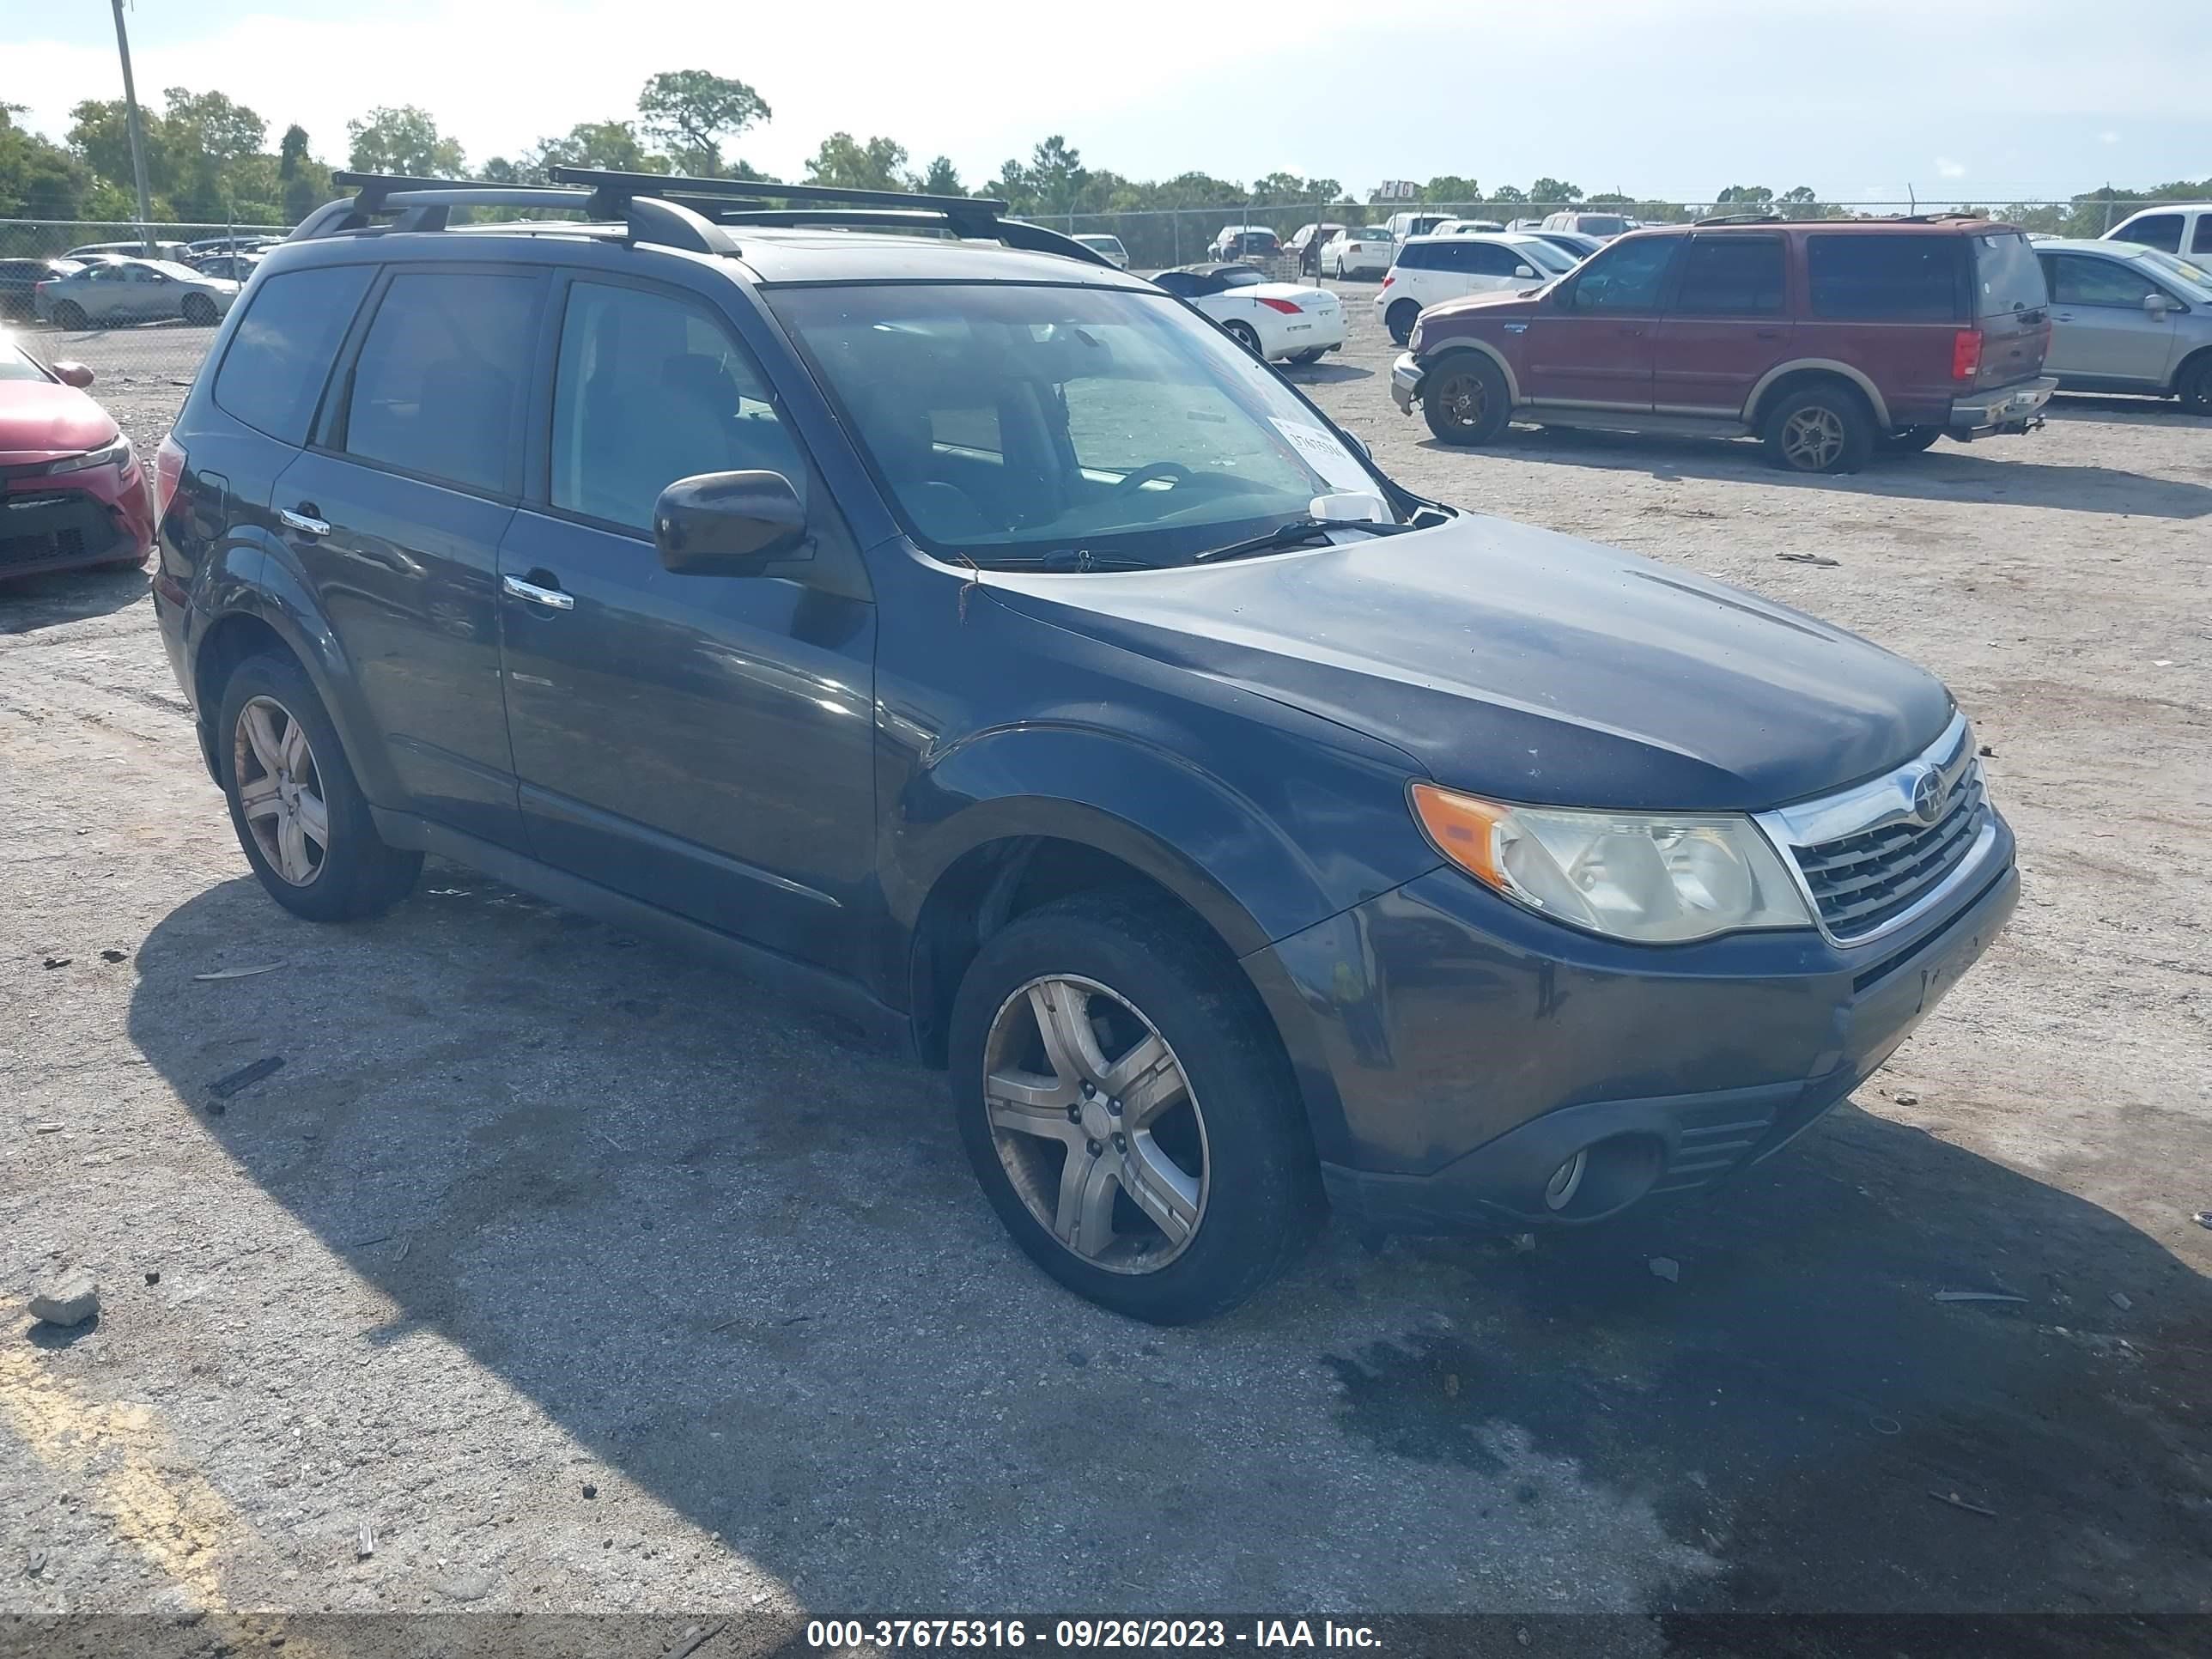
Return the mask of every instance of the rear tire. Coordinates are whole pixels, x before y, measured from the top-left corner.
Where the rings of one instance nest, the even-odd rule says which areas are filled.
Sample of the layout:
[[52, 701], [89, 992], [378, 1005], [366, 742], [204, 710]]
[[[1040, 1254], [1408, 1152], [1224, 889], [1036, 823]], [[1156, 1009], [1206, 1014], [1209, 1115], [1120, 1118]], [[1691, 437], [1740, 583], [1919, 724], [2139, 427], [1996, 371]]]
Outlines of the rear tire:
[[1443, 442], [1456, 446], [1477, 446], [1494, 441], [1504, 431], [1510, 418], [1510, 398], [1502, 374], [1487, 356], [1477, 352], [1463, 351], [1446, 356], [1426, 374], [1422, 390], [1423, 414], [1432, 434]]
[[1407, 343], [1420, 310], [1419, 304], [1410, 300], [1402, 300], [1391, 305], [1385, 313], [1385, 325], [1394, 342], [1401, 347]]
[[55, 305], [52, 312], [52, 319], [56, 327], [65, 331], [81, 331], [86, 329], [88, 322], [86, 314], [79, 305], [71, 301], [63, 301]]
[[422, 854], [392, 848], [381, 841], [330, 718], [306, 672], [290, 657], [268, 652], [240, 663], [222, 690], [216, 730], [224, 790], [240, 846], [270, 896], [294, 914], [319, 922], [358, 920], [380, 915], [406, 896], [420, 874]]
[[1240, 320], [1231, 320], [1221, 325], [1225, 331], [1256, 359], [1263, 356], [1261, 337], [1251, 325]]
[[1764, 423], [1763, 436], [1771, 461], [1781, 470], [1812, 474], [1854, 473], [1863, 467], [1873, 449], [1875, 434], [1874, 422], [1863, 398], [1855, 391], [1838, 385], [1815, 382], [1784, 392], [1773, 402]]
[[1902, 454], [1924, 452], [1944, 434], [1943, 428], [1932, 425], [1920, 425], [1895, 428], [1882, 435], [1876, 447], [1884, 453]]
[[2212, 352], [2206, 352], [2184, 365], [2176, 382], [2176, 392], [2180, 405], [2185, 411], [2199, 416], [2212, 416]]
[[[1289, 1066], [1251, 985], [1216, 939], [1171, 903], [1139, 891], [1082, 893], [1024, 915], [988, 941], [962, 981], [949, 1026], [952, 1098], [958, 1132], [988, 1199], [1018, 1244], [1050, 1276], [1085, 1298], [1132, 1318], [1167, 1325], [1206, 1319], [1244, 1302], [1304, 1249], [1322, 1213], [1318, 1172]], [[1129, 1095], [1109, 1116], [1103, 1091], [1120, 1082]], [[1045, 1046], [1047, 1019], [1063, 1033], [1056, 1051]], [[1012, 1091], [987, 1091], [988, 1078], [1013, 1079]]]
[[186, 323], [195, 326], [210, 326], [218, 319], [215, 303], [204, 295], [192, 294], [185, 296], [182, 303], [182, 317]]
[[1292, 364], [1308, 365], [1319, 362], [1325, 354], [1327, 348], [1313, 348], [1294, 354], [1289, 360]]

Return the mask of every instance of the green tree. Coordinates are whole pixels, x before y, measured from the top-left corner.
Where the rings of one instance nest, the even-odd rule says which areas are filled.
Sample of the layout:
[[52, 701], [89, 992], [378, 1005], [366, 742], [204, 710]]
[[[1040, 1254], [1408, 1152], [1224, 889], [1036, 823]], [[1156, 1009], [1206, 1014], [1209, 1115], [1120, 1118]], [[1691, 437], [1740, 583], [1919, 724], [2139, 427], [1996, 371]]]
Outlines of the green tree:
[[0, 217], [74, 219], [82, 216], [92, 181], [87, 167], [58, 145], [16, 125], [14, 118], [21, 112], [21, 106], [0, 104]]
[[1484, 201], [1478, 181], [1472, 178], [1458, 175], [1439, 175], [1430, 179], [1420, 188], [1420, 199], [1426, 204], [1474, 204]]
[[1067, 144], [1063, 136], [1051, 135], [1035, 147], [1028, 172], [1037, 203], [1044, 211], [1065, 213], [1077, 210], [1078, 199], [1089, 177], [1081, 164], [1079, 152]]
[[681, 171], [697, 176], [720, 176], [723, 173], [722, 143], [772, 118], [772, 111], [757, 92], [747, 83], [700, 70], [658, 72], [648, 79], [637, 99], [643, 131], [665, 147]]
[[393, 173], [435, 178], [459, 178], [465, 172], [465, 153], [459, 143], [442, 135], [433, 115], [417, 106], [374, 107], [366, 117], [348, 121], [349, 166], [356, 171]]
[[1529, 194], [1513, 185], [1494, 186], [1488, 198], [1491, 202], [1500, 204], [1526, 204], [1530, 199]]
[[1729, 206], [1748, 210], [1761, 210], [1770, 207], [1775, 199], [1773, 191], [1768, 186], [1733, 185], [1722, 190], [1714, 199], [1716, 206]]
[[1579, 187], [1572, 184], [1548, 177], [1536, 179], [1528, 188], [1527, 199], [1531, 203], [1554, 206], [1582, 200], [1583, 192]]
[[295, 123], [288, 126], [280, 142], [279, 158], [279, 177], [288, 182], [297, 177], [309, 158], [309, 137], [304, 128]]
[[[120, 218], [135, 220], [134, 172], [127, 111], [124, 100], [85, 100], [74, 106], [66, 143], [98, 182], [121, 195], [103, 199], [125, 203]], [[167, 198], [177, 172], [168, 148], [167, 124], [142, 106], [144, 151], [151, 206], [155, 218], [174, 217]]]
[[562, 165], [609, 170], [666, 173], [672, 170], [668, 157], [646, 150], [634, 125], [630, 122], [609, 120], [577, 123], [565, 134], [544, 138], [517, 163], [501, 163], [514, 177], [495, 182], [542, 182], [550, 167]]
[[924, 193], [949, 196], [963, 196], [969, 193], [963, 183], [955, 165], [949, 157], [940, 155], [932, 160], [926, 169], [912, 179], [913, 189]]
[[908, 158], [906, 149], [888, 137], [874, 137], [861, 143], [848, 132], [838, 131], [825, 138], [806, 165], [805, 183], [849, 189], [903, 190], [907, 185], [903, 172]]

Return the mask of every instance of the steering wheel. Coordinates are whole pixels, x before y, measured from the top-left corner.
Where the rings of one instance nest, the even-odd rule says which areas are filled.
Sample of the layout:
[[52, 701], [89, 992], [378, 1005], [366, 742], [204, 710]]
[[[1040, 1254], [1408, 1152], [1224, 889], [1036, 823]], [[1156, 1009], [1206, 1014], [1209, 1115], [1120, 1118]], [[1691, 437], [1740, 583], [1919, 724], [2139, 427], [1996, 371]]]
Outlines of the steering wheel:
[[1159, 461], [1144, 465], [1128, 473], [1109, 490], [1108, 499], [1116, 499], [1132, 493], [1146, 483], [1161, 478], [1171, 478], [1178, 484], [1188, 482], [1194, 477], [1190, 469], [1173, 462]]

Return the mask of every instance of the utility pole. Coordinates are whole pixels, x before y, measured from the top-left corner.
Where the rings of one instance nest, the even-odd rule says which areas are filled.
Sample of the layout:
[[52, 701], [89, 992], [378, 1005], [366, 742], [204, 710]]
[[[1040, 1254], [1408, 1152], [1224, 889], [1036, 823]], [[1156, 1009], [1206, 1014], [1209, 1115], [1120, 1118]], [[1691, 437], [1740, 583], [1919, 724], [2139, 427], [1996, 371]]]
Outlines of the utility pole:
[[141, 113], [136, 97], [126, 27], [124, 17], [124, 0], [112, 0], [125, 97], [127, 120], [134, 169], [142, 251], [150, 253], [150, 207]]

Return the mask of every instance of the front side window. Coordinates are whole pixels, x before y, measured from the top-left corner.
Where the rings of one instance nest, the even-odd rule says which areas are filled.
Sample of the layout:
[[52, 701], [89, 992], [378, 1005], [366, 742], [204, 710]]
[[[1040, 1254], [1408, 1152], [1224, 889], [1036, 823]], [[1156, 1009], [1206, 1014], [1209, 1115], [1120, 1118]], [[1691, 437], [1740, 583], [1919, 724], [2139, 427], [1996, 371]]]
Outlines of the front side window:
[[535, 276], [471, 272], [402, 272], [392, 278], [355, 362], [340, 446], [349, 455], [489, 493], [508, 494], [519, 457], [516, 441], [520, 406], [528, 385], [540, 282]]
[[2052, 300], [2056, 304], [2111, 307], [2140, 310], [2148, 294], [2164, 290], [2128, 262], [2091, 256], [2062, 254], [2056, 257]]
[[2197, 217], [2191, 243], [2191, 252], [2201, 254], [2212, 253], [2212, 211], [2200, 213]]
[[2171, 252], [2179, 252], [2184, 223], [2183, 216], [2178, 213], [2152, 215], [2133, 220], [2115, 234], [2115, 240], [2124, 240]]
[[1116, 289], [1016, 285], [944, 285], [769, 289], [768, 298], [846, 416], [911, 533], [929, 550], [951, 559], [1014, 563], [1081, 555], [1163, 565], [1305, 516], [1316, 495], [1378, 489], [1371, 473], [1291, 391], [1218, 331], [1157, 296]]
[[374, 273], [369, 265], [333, 265], [275, 275], [260, 285], [231, 338], [211, 387], [214, 402], [234, 416], [270, 436], [296, 446], [304, 440], [337, 351]]
[[1960, 266], [1966, 240], [1958, 235], [1822, 233], [1806, 239], [1811, 313], [1823, 319], [1914, 321], [1954, 321], [1961, 317]]
[[1571, 307], [1579, 312], [1648, 312], [1656, 310], [1666, 272], [1681, 239], [1671, 235], [1619, 242], [1583, 266], [1571, 289]]
[[1693, 236], [1686, 258], [1675, 311], [1686, 315], [1759, 316], [1782, 314], [1785, 308], [1784, 242], [1778, 236], [1732, 234]]
[[550, 497], [556, 508], [639, 531], [648, 532], [660, 490], [679, 478], [729, 471], [781, 472], [805, 498], [808, 471], [757, 367], [720, 319], [699, 304], [668, 293], [580, 281], [571, 284], [563, 318], [553, 399]]

